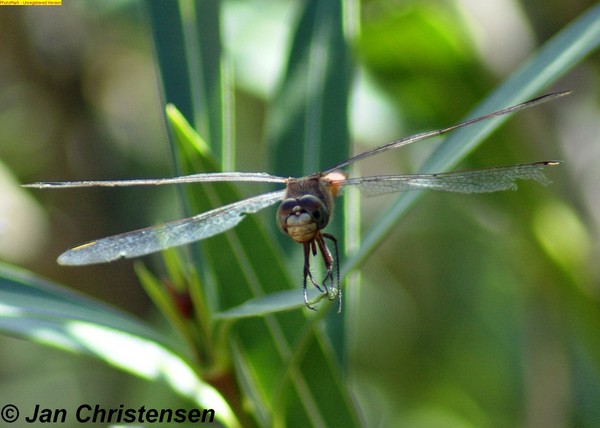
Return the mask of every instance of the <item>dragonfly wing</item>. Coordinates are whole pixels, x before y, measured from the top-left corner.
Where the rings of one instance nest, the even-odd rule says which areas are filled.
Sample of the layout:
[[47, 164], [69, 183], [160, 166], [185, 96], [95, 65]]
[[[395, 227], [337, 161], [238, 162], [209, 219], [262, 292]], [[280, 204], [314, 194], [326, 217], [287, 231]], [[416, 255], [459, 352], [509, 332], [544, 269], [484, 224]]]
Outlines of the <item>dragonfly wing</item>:
[[551, 183], [544, 173], [546, 167], [560, 164], [560, 161], [545, 161], [533, 163], [455, 172], [432, 174], [398, 175], [365, 177], [350, 179], [340, 182], [341, 185], [357, 185], [367, 195], [373, 195], [408, 190], [425, 189], [464, 193], [482, 193], [517, 189], [516, 180], [533, 180], [545, 185]]
[[90, 187], [118, 187], [141, 186], [154, 186], [172, 184], [199, 183], [218, 182], [256, 182], [285, 183], [287, 178], [274, 176], [264, 173], [234, 172], [224, 172], [220, 173], [202, 173], [184, 176], [153, 179], [132, 179], [120, 180], [92, 181], [88, 180], [80, 181], [46, 182], [40, 182], [22, 185], [23, 187], [36, 188], [67, 188]]
[[243, 220], [245, 213], [253, 213], [272, 205], [283, 198], [285, 190], [280, 190], [253, 197], [184, 219], [173, 221], [160, 225], [104, 238], [84, 244], [69, 250], [59, 256], [58, 263], [62, 265], [84, 265], [109, 262], [122, 258], [133, 258], [160, 251], [172, 247], [190, 243], [216, 235], [234, 227]]
[[394, 149], [436, 136], [442, 135], [454, 130], [480, 122], [496, 117], [519, 111], [572, 93], [572, 91], [562, 91], [541, 96], [523, 103], [509, 107], [481, 116], [466, 120], [457, 124], [441, 129], [421, 133], [409, 136], [375, 148], [359, 154], [332, 166], [322, 172], [326, 174], [363, 159], [386, 151]]

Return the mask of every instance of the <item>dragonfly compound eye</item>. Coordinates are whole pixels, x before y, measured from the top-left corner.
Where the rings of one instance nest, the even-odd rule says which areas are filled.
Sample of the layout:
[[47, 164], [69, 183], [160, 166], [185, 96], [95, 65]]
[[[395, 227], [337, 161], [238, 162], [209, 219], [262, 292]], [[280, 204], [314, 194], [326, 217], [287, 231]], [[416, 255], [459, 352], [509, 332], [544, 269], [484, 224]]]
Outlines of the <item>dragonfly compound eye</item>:
[[313, 195], [304, 195], [298, 199], [298, 203], [303, 210], [310, 214], [316, 225], [319, 230], [325, 228], [328, 223], [330, 215], [328, 210], [324, 203], [320, 199]]
[[293, 213], [294, 209], [298, 204], [295, 198], [289, 198], [282, 201], [279, 206], [277, 210], [276, 217], [278, 227], [283, 233], [287, 234], [287, 220], [289, 216]]

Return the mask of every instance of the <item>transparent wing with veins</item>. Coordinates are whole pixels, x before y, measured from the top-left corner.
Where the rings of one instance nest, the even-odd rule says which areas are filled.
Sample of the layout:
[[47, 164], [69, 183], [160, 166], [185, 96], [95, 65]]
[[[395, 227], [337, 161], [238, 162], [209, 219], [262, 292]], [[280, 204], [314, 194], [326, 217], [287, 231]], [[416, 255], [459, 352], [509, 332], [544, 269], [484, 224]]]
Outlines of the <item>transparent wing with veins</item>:
[[427, 189], [463, 193], [482, 193], [517, 189], [516, 180], [534, 180], [546, 186], [551, 181], [545, 176], [544, 171], [547, 167], [558, 165], [561, 161], [545, 161], [532, 163], [471, 170], [444, 173], [428, 174], [386, 175], [367, 177], [352, 178], [336, 182], [340, 186], [357, 185], [365, 195], [372, 195], [409, 190]]
[[77, 181], [43, 182], [22, 185], [23, 187], [38, 188], [67, 188], [90, 187], [119, 187], [142, 186], [148, 186], [174, 184], [203, 183], [218, 182], [256, 182], [285, 183], [287, 179], [283, 177], [279, 177], [264, 173], [242, 172], [225, 172], [223, 173], [204, 173], [175, 177], [152, 179], [132, 179], [118, 180], [96, 181]]
[[356, 162], [383, 152], [401, 147], [423, 140], [437, 136], [443, 135], [451, 131], [480, 122], [496, 117], [505, 115], [529, 108], [572, 93], [572, 91], [563, 91], [544, 95], [517, 105], [512, 106], [481, 116], [466, 120], [457, 124], [444, 128], [412, 135], [377, 147], [340, 162], [330, 167], [323, 171], [324, 174], [330, 173]]
[[[171, 247], [183, 245], [219, 234], [234, 227], [243, 220], [244, 214], [253, 213], [272, 205], [281, 200], [285, 193], [285, 189], [253, 197], [187, 218], [100, 239], [86, 243], [71, 249], [60, 255], [57, 261], [62, 265], [84, 265], [109, 262], [122, 258], [134, 258], [163, 250]], [[24, 187], [41, 188], [115, 187], [218, 182], [254, 182], [285, 183], [288, 179], [262, 173], [228, 172], [230, 173], [214, 173], [196, 174], [171, 178], [92, 181], [43, 182], [24, 185]]]
[[221, 233], [234, 227], [243, 220], [245, 214], [254, 213], [272, 205], [281, 200], [286, 190], [279, 190], [250, 198], [199, 214], [195, 216], [155, 226], [92, 241], [69, 250], [59, 256], [58, 263], [64, 265], [83, 265], [108, 262], [122, 258], [133, 258], [207, 238]]

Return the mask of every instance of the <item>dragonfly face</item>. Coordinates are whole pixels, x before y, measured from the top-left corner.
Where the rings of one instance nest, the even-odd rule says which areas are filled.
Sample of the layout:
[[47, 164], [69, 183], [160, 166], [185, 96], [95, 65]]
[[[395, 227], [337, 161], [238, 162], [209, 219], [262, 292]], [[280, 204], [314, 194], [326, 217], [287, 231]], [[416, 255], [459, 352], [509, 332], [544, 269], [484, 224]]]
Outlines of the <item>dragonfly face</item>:
[[[320, 230], [325, 228], [333, 215], [334, 197], [338, 192], [338, 187], [329, 175], [324, 177], [320, 174], [299, 179], [288, 179], [285, 197], [277, 211], [277, 225], [282, 232], [288, 235], [295, 241], [299, 243], [307, 243], [313, 241]], [[338, 173], [334, 178], [341, 179], [345, 177]]]
[[277, 222], [279, 227], [282, 232], [290, 236], [295, 242], [302, 243], [308, 243], [314, 240], [319, 231], [327, 225], [330, 215], [328, 208], [317, 196], [311, 194], [307, 194], [297, 198], [286, 198], [280, 205], [277, 211]]
[[[72, 248], [59, 256], [58, 263], [62, 265], [83, 265], [108, 262], [123, 258], [137, 257], [208, 238], [231, 229], [241, 222], [246, 214], [252, 214], [280, 202], [276, 217], [278, 228], [304, 247], [304, 300], [307, 307], [312, 309], [307, 300], [307, 284], [308, 280], [320, 291], [323, 285], [330, 299], [341, 298], [337, 241], [335, 237], [321, 231], [327, 226], [333, 214], [333, 200], [343, 186], [357, 186], [366, 193], [372, 195], [410, 190], [423, 190], [428, 189], [453, 192], [470, 193], [492, 192], [516, 188], [516, 180], [533, 180], [546, 185], [549, 181], [544, 173], [548, 167], [560, 164], [560, 161], [544, 161], [515, 165], [433, 174], [382, 175], [369, 177], [348, 178], [337, 170], [371, 156], [401, 147], [494, 117], [511, 113], [569, 94], [565, 91], [546, 95], [438, 130], [420, 133], [375, 148], [342, 161], [320, 173], [301, 178], [285, 178], [262, 173], [234, 172], [199, 174], [172, 178], [99, 181], [51, 182], [36, 183], [24, 186], [39, 188], [64, 188], [101, 186], [112, 187], [119, 186], [225, 182], [257, 182], [286, 184], [286, 189], [258, 195], [184, 219], [100, 239]], [[315, 281], [310, 270], [310, 256], [316, 256], [319, 251], [322, 255], [326, 271], [323, 281]], [[324, 239], [330, 240], [334, 245], [333, 256]], [[332, 286], [331, 293], [327, 286], [327, 281]]]

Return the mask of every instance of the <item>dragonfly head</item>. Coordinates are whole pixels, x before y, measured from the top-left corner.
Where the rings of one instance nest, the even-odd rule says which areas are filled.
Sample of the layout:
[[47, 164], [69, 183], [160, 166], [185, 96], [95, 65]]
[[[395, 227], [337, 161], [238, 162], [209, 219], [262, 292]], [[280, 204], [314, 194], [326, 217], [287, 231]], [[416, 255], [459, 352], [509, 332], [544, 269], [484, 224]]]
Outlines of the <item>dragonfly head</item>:
[[277, 222], [278, 226], [282, 232], [288, 235], [295, 241], [299, 243], [308, 243], [313, 241], [316, 237], [321, 229], [325, 228], [328, 223], [330, 217], [330, 213], [324, 202], [314, 195], [310, 194], [306, 194], [296, 198], [291, 197], [283, 200], [280, 205], [277, 211]]

